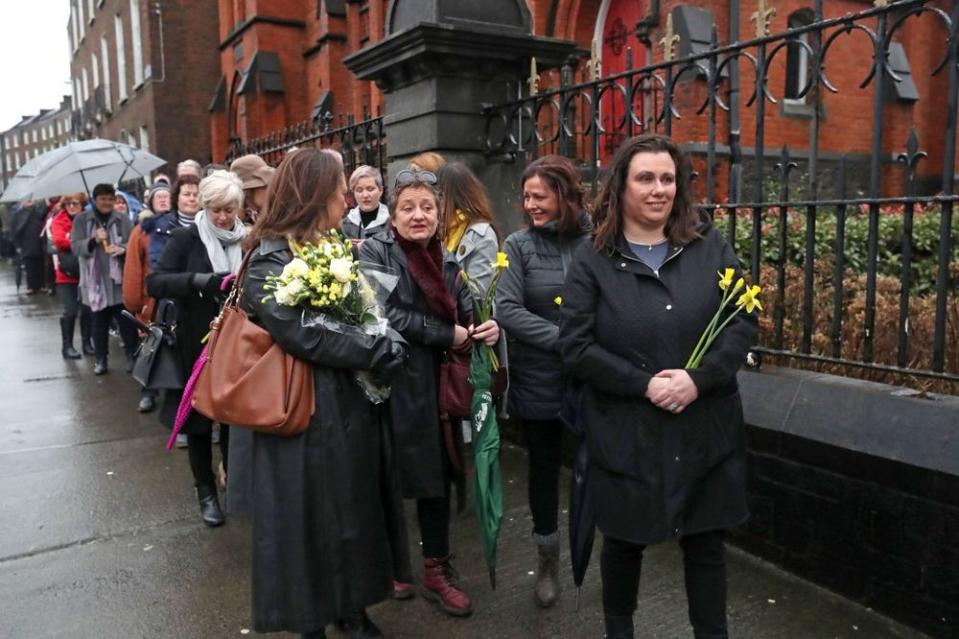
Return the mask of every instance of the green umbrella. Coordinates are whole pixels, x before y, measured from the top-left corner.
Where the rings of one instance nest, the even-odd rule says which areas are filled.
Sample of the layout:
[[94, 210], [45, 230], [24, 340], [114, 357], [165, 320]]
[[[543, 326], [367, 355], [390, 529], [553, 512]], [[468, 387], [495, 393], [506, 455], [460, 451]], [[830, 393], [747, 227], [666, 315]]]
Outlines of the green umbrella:
[[495, 407], [491, 390], [491, 349], [480, 347], [473, 350], [470, 368], [470, 381], [474, 389], [471, 407], [472, 416], [471, 420], [472, 440], [475, 457], [475, 496], [476, 510], [483, 537], [484, 553], [489, 572], [491, 586], [494, 590], [497, 584], [495, 576], [497, 541], [503, 514], [503, 497], [499, 459], [500, 439]]

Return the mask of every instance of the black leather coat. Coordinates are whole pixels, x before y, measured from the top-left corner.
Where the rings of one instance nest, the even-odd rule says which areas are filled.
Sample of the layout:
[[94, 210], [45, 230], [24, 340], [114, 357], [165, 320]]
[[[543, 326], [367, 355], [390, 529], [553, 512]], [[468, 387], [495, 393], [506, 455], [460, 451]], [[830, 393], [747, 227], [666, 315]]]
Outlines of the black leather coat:
[[308, 429], [296, 437], [283, 438], [233, 427], [230, 440], [229, 509], [253, 517], [253, 618], [256, 632], [287, 631], [301, 633], [316, 631], [337, 618], [386, 598], [392, 590], [392, 578], [411, 581], [402, 502], [394, 475], [385, 408], [371, 404], [353, 378], [356, 370], [377, 370], [394, 365], [389, 337], [369, 336], [357, 331], [336, 332], [315, 326], [303, 326], [301, 308], [282, 306], [271, 299], [264, 301], [266, 276], [279, 274], [292, 257], [286, 241], [264, 241], [252, 255], [240, 304], [255, 322], [262, 324], [289, 354], [313, 363], [316, 409]]
[[[389, 300], [387, 311], [391, 327], [402, 335], [409, 343], [409, 358], [404, 370], [394, 378], [389, 402], [395, 447], [404, 498], [440, 497], [446, 493], [449, 480], [446, 470], [446, 455], [440, 428], [438, 405], [438, 389], [439, 371], [442, 354], [453, 344], [454, 325], [433, 315], [423, 293], [408, 270], [406, 254], [389, 232], [366, 239], [360, 250], [361, 260], [384, 266], [399, 276], [399, 281]], [[459, 279], [459, 267], [454, 257], [444, 250], [444, 276], [451, 295], [458, 304], [458, 320], [467, 327], [472, 311], [472, 305], [467, 288]]]
[[595, 506], [598, 527], [606, 535], [644, 545], [735, 525], [747, 518], [744, 428], [736, 375], [757, 335], [756, 317], [743, 312], [725, 328], [697, 370], [689, 371], [700, 396], [677, 415], [658, 408], [644, 397], [650, 378], [663, 369], [682, 369], [721, 300], [717, 271], [739, 264], [732, 249], [715, 228], [703, 227], [703, 237], [671, 250], [657, 275], [634, 256], [621, 237], [614, 249], [599, 251], [585, 245], [576, 255], [565, 288], [561, 337], [565, 368], [584, 384], [580, 416], [586, 428], [590, 460], [588, 487]]

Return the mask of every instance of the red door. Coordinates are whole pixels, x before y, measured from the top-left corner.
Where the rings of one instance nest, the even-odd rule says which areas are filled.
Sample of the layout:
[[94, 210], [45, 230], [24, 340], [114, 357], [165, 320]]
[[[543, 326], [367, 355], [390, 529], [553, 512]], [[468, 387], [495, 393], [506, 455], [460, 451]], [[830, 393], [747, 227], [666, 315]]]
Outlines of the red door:
[[[602, 76], [606, 77], [627, 70], [627, 50], [632, 49], [632, 68], [641, 67], [645, 62], [645, 47], [636, 39], [635, 31], [637, 22], [644, 17], [646, 0], [609, 0], [609, 5], [602, 31]], [[601, 123], [606, 132], [601, 136], [599, 152], [601, 163], [606, 164], [620, 144], [627, 136], [627, 122], [623, 121], [627, 111], [627, 100], [622, 93], [614, 89], [607, 91], [601, 99]], [[638, 96], [634, 101], [634, 114], [642, 121], [642, 98]], [[633, 135], [641, 132], [635, 124], [632, 129]], [[624, 80], [620, 85], [628, 90], [628, 85]]]

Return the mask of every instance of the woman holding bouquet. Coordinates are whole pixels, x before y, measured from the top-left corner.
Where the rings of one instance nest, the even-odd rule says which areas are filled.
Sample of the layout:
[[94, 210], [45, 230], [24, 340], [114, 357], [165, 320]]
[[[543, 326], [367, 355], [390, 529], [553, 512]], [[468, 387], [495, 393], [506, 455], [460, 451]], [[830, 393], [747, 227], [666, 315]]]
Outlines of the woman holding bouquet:
[[589, 492], [604, 539], [601, 560], [604, 611], [608, 638], [631, 638], [644, 547], [676, 538], [682, 548], [690, 619], [696, 639], [727, 638], [724, 531], [746, 519], [744, 430], [736, 374], [756, 336], [755, 316], [740, 312], [723, 330], [695, 370], [684, 367], [724, 296], [715, 276], [728, 268], [738, 271], [736, 254], [715, 228], [701, 220], [692, 204], [689, 182], [690, 164], [673, 140], [655, 133], [628, 139], [618, 150], [593, 208], [594, 242], [579, 251], [570, 272], [564, 294], [561, 336], [564, 366], [584, 383], [583, 414], [590, 456]]
[[[417, 515], [424, 559], [424, 594], [450, 615], [465, 616], [471, 613], [471, 599], [455, 581], [450, 563], [449, 534], [450, 492], [456, 453], [440, 419], [439, 396], [440, 363], [445, 352], [451, 350], [468, 352], [475, 341], [493, 345], [498, 341], [499, 327], [494, 319], [471, 327], [472, 304], [467, 287], [459, 277], [460, 266], [450, 253], [443, 249], [439, 232], [439, 200], [436, 190], [436, 177], [432, 172], [408, 169], [398, 172], [391, 196], [392, 232], [367, 239], [361, 249], [361, 258], [389, 269], [399, 275], [399, 281], [388, 301], [387, 313], [391, 324], [410, 344], [410, 360], [393, 381], [390, 403], [394, 442], [404, 498], [417, 499]], [[412, 595], [412, 586], [398, 577], [394, 596], [403, 598]]]
[[325, 637], [325, 625], [339, 619], [355, 638], [382, 637], [364, 609], [390, 595], [393, 575], [407, 579], [409, 562], [398, 484], [392, 473], [385, 409], [369, 402], [354, 378], [356, 371], [372, 371], [379, 379], [388, 379], [406, 358], [402, 341], [385, 335], [375, 336], [349, 326], [339, 331], [309, 320], [311, 310], [278, 302], [274, 283], [294, 257], [290, 245], [319, 245], [337, 228], [346, 208], [346, 186], [342, 163], [336, 155], [313, 149], [303, 149], [289, 154], [278, 167], [269, 191], [267, 208], [259, 214], [248, 239], [251, 252], [248, 269], [243, 279], [241, 303], [251, 320], [263, 326], [286, 352], [312, 364], [316, 408], [308, 428], [297, 436], [283, 437], [235, 428], [228, 490], [231, 510], [253, 517], [253, 620], [257, 632], [290, 631], [310, 638]]
[[[173, 230], [156, 266], [146, 279], [148, 294], [155, 299], [168, 298], [175, 300], [177, 309], [176, 343], [182, 370], [188, 374], [203, 348], [203, 340], [209, 331], [210, 323], [217, 314], [223, 295], [221, 284], [226, 276], [237, 274], [242, 258], [241, 242], [247, 230], [237, 217], [243, 206], [242, 182], [235, 175], [226, 171], [215, 171], [199, 183], [199, 198], [204, 210], [197, 212], [193, 224]], [[224, 519], [219, 503], [213, 465], [212, 421], [194, 410], [181, 431], [186, 434], [190, 464], [203, 522], [210, 527], [222, 526]], [[160, 415], [161, 423], [173, 425], [181, 393], [168, 390]], [[221, 424], [219, 445], [225, 468], [228, 468], [229, 426]]]

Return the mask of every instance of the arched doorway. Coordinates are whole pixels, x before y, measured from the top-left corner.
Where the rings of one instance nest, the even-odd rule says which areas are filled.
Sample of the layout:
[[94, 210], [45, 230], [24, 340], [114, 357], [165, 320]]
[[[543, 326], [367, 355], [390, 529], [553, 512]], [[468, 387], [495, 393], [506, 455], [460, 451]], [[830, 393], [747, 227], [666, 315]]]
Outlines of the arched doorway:
[[[646, 15], [647, 0], [603, 0], [597, 19], [594, 37], [600, 58], [602, 78], [645, 65], [646, 49], [635, 36], [636, 24]], [[600, 163], [605, 164], [628, 134], [624, 122], [627, 112], [627, 94], [613, 90], [607, 92], [601, 100], [600, 118], [602, 127], [606, 132], [601, 136], [599, 148]], [[634, 113], [640, 122], [644, 121], [644, 100], [640, 94], [634, 100]], [[634, 125], [631, 132], [636, 133], [641, 132], [641, 127]], [[622, 82], [623, 89], [628, 88], [628, 83]]]

